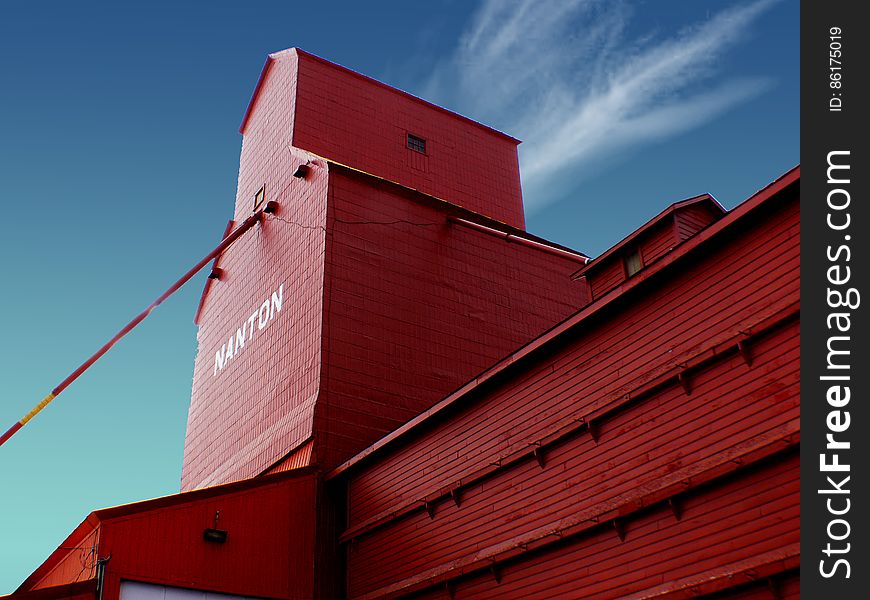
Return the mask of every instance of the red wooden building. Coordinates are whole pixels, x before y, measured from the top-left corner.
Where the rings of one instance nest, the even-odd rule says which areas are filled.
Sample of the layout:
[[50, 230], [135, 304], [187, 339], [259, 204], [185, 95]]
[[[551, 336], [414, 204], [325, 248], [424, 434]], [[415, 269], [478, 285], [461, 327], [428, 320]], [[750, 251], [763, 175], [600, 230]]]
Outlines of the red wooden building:
[[140, 600], [208, 594], [263, 598], [685, 598], [790, 598], [798, 596], [799, 290], [799, 168], [789, 172], [728, 213], [707, 194], [676, 203], [594, 260], [525, 232], [515, 139], [297, 49], [269, 56], [243, 121], [239, 185], [232, 227], [268, 201], [279, 207], [217, 259], [197, 312], [199, 334], [180, 495], [93, 512], [12, 596], [20, 599], [85, 598]]

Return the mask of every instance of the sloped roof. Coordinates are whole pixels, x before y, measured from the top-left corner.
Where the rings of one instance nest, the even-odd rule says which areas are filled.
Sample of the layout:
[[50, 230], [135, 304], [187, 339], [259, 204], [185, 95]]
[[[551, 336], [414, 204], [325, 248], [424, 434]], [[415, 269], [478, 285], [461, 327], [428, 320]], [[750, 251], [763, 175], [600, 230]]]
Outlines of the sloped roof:
[[[216, 498], [267, 487], [313, 476], [316, 470], [310, 466], [294, 470], [230, 483], [212, 487], [184, 492], [142, 501], [95, 510], [89, 514], [24, 582], [10, 595], [6, 597], [10, 600], [43, 600], [34, 588], [38, 585], [69, 555], [82, 547], [86, 540], [108, 522], [140, 516], [183, 505], [192, 504]], [[45, 593], [49, 594], [45, 599], [66, 598], [78, 595], [66, 589], [72, 584], [84, 584], [86, 581], [73, 581], [40, 589], [55, 591]]]
[[[649, 268], [634, 276], [623, 285], [612, 290], [497, 363], [433, 406], [336, 468], [327, 475], [327, 479], [332, 479], [352, 470], [372, 456], [403, 441], [413, 432], [440, 417], [455, 405], [464, 401], [466, 397], [484, 383], [508, 371], [518, 362], [544, 347], [549, 345], [621, 296], [667, 268], [686, 255], [705, 245], [739, 221], [743, 221], [781, 192], [801, 179], [799, 164], [763, 188], [715, 222], [657, 261]], [[686, 203], [716, 201], [706, 194], [673, 204], [606, 253], [623, 246], [633, 236], [649, 227]]]
[[663, 221], [671, 217], [675, 212], [694, 205], [704, 205], [723, 215], [728, 212], [711, 194], [705, 193], [672, 204], [626, 237], [599, 256], [594, 258], [572, 275], [574, 279], [595, 270], [612, 256], [619, 253], [622, 249], [629, 245]]

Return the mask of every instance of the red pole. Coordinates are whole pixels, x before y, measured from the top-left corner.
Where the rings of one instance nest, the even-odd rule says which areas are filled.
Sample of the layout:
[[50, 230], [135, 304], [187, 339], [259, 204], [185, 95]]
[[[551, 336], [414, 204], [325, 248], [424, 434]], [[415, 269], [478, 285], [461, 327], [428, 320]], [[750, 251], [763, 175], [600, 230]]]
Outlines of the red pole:
[[41, 401], [28, 413], [5, 432], [0, 438], [1, 446], [101, 357], [118, 341], [126, 335], [149, 315], [160, 304], [180, 288], [213, 259], [220, 254], [260, 220], [264, 210], [274, 211], [276, 207], [270, 202], [266, 207], [257, 211], [240, 224], [240, 226], [226, 236], [217, 247], [195, 265], [144, 310], [132, 320], [96, 352], [60, 383]]

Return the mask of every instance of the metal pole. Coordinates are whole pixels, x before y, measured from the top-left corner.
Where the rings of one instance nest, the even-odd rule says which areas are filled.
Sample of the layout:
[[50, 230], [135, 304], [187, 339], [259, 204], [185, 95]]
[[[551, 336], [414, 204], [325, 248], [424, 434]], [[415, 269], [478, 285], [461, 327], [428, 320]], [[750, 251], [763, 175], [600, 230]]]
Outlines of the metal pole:
[[43, 409], [111, 348], [118, 341], [126, 335], [149, 315], [160, 304], [179, 289], [213, 259], [224, 251], [248, 230], [259, 222], [264, 212], [274, 212], [277, 206], [274, 202], [269, 202], [266, 206], [250, 216], [237, 228], [224, 238], [219, 245], [189, 270], [160, 296], [123, 328], [96, 352], [69, 375], [58, 385], [29, 412], [5, 432], [0, 439], [0, 447]]

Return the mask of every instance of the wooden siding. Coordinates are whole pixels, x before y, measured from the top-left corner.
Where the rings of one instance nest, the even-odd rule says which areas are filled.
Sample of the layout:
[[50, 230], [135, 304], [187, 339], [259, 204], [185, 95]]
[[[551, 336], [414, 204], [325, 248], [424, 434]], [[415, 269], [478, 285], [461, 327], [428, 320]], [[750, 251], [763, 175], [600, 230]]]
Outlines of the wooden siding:
[[633, 252], [639, 252], [644, 269], [672, 250], [681, 243], [722, 217], [721, 209], [709, 199], [703, 202], [696, 199], [673, 205], [621, 242], [603, 254], [597, 262], [593, 262], [587, 270], [586, 276], [589, 282], [593, 297], [598, 298], [613, 289], [626, 279], [625, 260]]
[[[325, 163], [315, 166], [304, 180], [292, 176], [296, 168], [312, 157], [290, 145], [295, 116], [296, 62], [290, 59], [278, 61], [266, 73], [243, 137], [234, 220], [239, 223], [252, 213], [254, 195], [265, 185], [266, 201], [277, 201], [281, 206], [221, 256], [222, 279], [214, 281], [201, 312], [182, 470], [182, 491], [207, 487], [260, 474], [312, 436], [312, 421], [320, 374], [323, 272], [328, 174]], [[283, 311], [255, 336], [251, 323], [246, 346], [218, 371], [215, 356], [264, 301], [283, 284]]]
[[371, 178], [336, 168], [330, 173], [328, 227], [330, 232], [325, 266], [322, 391], [315, 412], [315, 458], [327, 468], [336, 466], [422, 412], [481, 371], [574, 313], [586, 303], [586, 287], [570, 278], [577, 262], [450, 223], [447, 210], [398, 187], [379, 183]]
[[[578, 263], [448, 223], [449, 214], [473, 217], [504, 229], [496, 220], [522, 229], [523, 216], [515, 140], [305, 53], [293, 50], [276, 54], [269, 63], [245, 121], [235, 216], [237, 223], [250, 214], [255, 194], [265, 185], [266, 201], [277, 201], [281, 207], [221, 257], [222, 278], [211, 285], [199, 319], [198, 345], [185, 445], [182, 490], [208, 487], [314, 461], [328, 468], [339, 464], [430, 406], [472, 376], [576, 311], [586, 300], [586, 286], [570, 279]], [[263, 300], [283, 285], [284, 306], [279, 317], [239, 346], [224, 368], [216, 366], [229, 339], [245, 339], [244, 325]], [[406, 147], [406, 129], [427, 138], [426, 171], [404, 162], [422, 155]], [[311, 167], [304, 179], [292, 176], [300, 163]], [[282, 466], [271, 469], [294, 450], [297, 454]], [[313, 437], [315, 442], [309, 455], [303, 445]], [[309, 151], [336, 161], [328, 163]]]
[[[433, 519], [420, 507], [362, 537], [355, 543], [352, 556], [363, 576], [362, 582], [351, 578], [352, 589], [366, 589], [365, 582], [377, 588], [431, 567], [480, 551], [482, 540], [494, 541], [505, 535], [505, 523], [509, 523], [511, 538], [557, 528], [563, 516], [582, 513], [598, 519], [616, 506], [625, 507], [646, 500], [660, 485], [701, 480], [710, 469], [721, 468], [722, 462], [737, 459], [745, 462], [789, 444], [798, 429], [797, 322], [754, 344], [753, 367], [747, 367], [739, 355], [732, 355], [693, 376], [693, 395], [687, 396], [678, 383], [600, 420], [597, 443], [585, 429], [544, 450], [544, 469], [527, 451], [524, 459], [461, 490], [459, 508], [448, 498], [433, 503]], [[570, 494], [554, 494], [552, 490], [570, 490]], [[735, 403], [735, 395], [742, 394], [746, 400]], [[389, 547], [389, 556], [381, 555]], [[683, 483], [686, 490], [693, 484]]]
[[[524, 215], [517, 154], [517, 141], [474, 122], [321, 59], [300, 51], [298, 55], [299, 72], [295, 100], [295, 115], [292, 144], [321, 156], [437, 197], [520, 229], [524, 229]], [[422, 154], [406, 147], [408, 133], [426, 139], [426, 153]]]
[[614, 255], [608, 262], [597, 267], [594, 271], [587, 276], [593, 300], [599, 298], [622, 283], [626, 278], [626, 274], [624, 264], [624, 259], [622, 255]]
[[692, 205], [681, 209], [675, 212], [674, 216], [678, 242], [689, 238], [712, 223], [721, 216], [708, 207], [703, 205]]
[[80, 582], [90, 579], [96, 575], [96, 562], [100, 530], [99, 525], [96, 521], [90, 532], [83, 536], [80, 540], [76, 540], [73, 545], [60, 544], [66, 550], [61, 560], [37, 582], [28, 588], [32, 590], [41, 589], [59, 585]]
[[[207, 591], [275, 599], [300, 600], [314, 597], [317, 478], [311, 470], [275, 475], [270, 478], [230, 485], [225, 490], [210, 489], [97, 511], [88, 518], [99, 526], [71, 547], [61, 546], [23, 586], [24, 591], [89, 579], [95, 575], [96, 557], [108, 558], [103, 595], [104, 600], [117, 600], [122, 579]], [[207, 543], [203, 538], [204, 530], [215, 526], [215, 513], [220, 511], [217, 527], [229, 533], [225, 544]], [[89, 553], [91, 547], [99, 548], [93, 554]]]
[[[559, 599], [662, 598], [680, 597], [679, 592], [706, 583], [712, 591], [726, 589], [750, 582], [752, 577], [778, 576], [795, 567], [799, 543], [799, 456], [793, 451], [787, 458], [774, 461], [683, 498], [682, 513], [679, 520], [665, 503], [627, 517], [623, 539], [610, 522], [600, 523], [582, 535], [554, 541], [548, 546], [498, 565], [498, 582], [492, 570], [487, 570], [456, 580], [451, 586], [456, 598], [472, 598], [479, 600], [513, 598]], [[444, 584], [422, 597], [448, 598]]]
[[313, 440], [309, 440], [280, 461], [275, 465], [269, 468], [265, 474], [270, 474], [288, 471], [304, 467], [311, 464], [312, 453], [314, 444]]
[[638, 236], [636, 240], [621, 251], [606, 257], [603, 262], [589, 273], [588, 278], [592, 290], [593, 298], [599, 298], [616, 287], [626, 279], [625, 260], [632, 252], [638, 252], [641, 258], [642, 268], [646, 268], [656, 260], [666, 254], [676, 246], [677, 242], [674, 231], [673, 216], [669, 216]]
[[[708, 482], [693, 493], [714, 494], [749, 481], [758, 470], [783, 468], [788, 461], [768, 458], [795, 445], [799, 431], [798, 326], [799, 268], [797, 196], [794, 185], [758, 208], [754, 219], [731, 230], [648, 281], [629, 298], [564, 335], [563, 346], [542, 354], [509, 380], [480, 392], [480, 397], [447, 421], [439, 422], [351, 475], [348, 481], [349, 519], [346, 534], [350, 597], [402, 593], [451, 580], [461, 573], [483, 568], [482, 555], [514, 560], [512, 540], [521, 539], [525, 548], [557, 539], [551, 532], [577, 511], [599, 520], [632, 511], [631, 506], [658, 507], [680, 481]], [[799, 514], [796, 491], [780, 497], [781, 511], [770, 527], [784, 527], [780, 545], [712, 556], [708, 568], [689, 560], [684, 577], [725, 567], [731, 560], [782, 551]], [[555, 563], [544, 561], [529, 582], [542, 578]], [[560, 534], [589, 537], [576, 522]], [[756, 484], [748, 485], [743, 505], [758, 497]], [[728, 464], [744, 464], [741, 473], [728, 472]], [[566, 573], [580, 564], [574, 557], [566, 563]], [[646, 549], [644, 569], [656, 562]], [[719, 522], [711, 518], [711, 537]], [[741, 510], [737, 520], [752, 512]]]
[[677, 241], [675, 238], [672, 218], [667, 218], [648, 231], [639, 242], [638, 247], [639, 247], [644, 267], [649, 265], [675, 247]]

